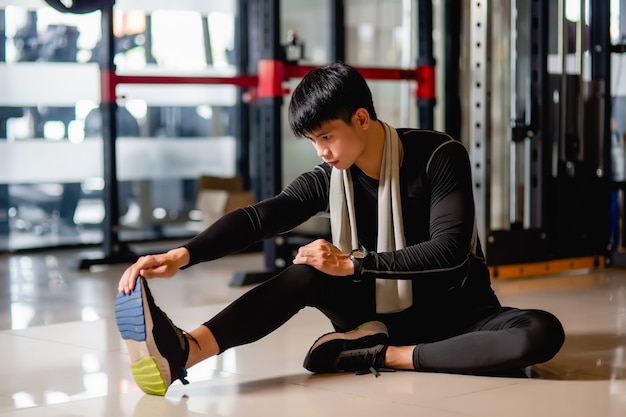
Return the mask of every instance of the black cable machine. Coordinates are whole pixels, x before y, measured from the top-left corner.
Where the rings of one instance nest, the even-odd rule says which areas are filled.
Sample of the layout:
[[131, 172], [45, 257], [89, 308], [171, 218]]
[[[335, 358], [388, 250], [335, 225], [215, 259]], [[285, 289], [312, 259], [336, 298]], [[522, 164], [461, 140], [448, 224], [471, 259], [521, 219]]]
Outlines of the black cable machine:
[[[549, 2], [530, 0], [515, 1], [517, 22], [526, 35], [518, 40], [523, 43], [530, 39], [526, 56], [518, 50], [518, 59], [528, 59], [530, 73], [521, 75], [529, 87], [524, 93], [525, 104], [519, 108], [511, 125], [513, 143], [529, 145], [525, 163], [528, 170], [528, 180], [524, 182], [525, 190], [511, 189], [520, 197], [516, 210], [525, 214], [514, 219], [508, 229], [488, 231], [486, 250], [489, 264], [496, 279], [603, 266], [610, 251], [609, 199], [610, 177], [610, 50], [609, 21], [610, 5], [603, 1], [590, 1], [589, 26], [584, 25], [584, 1], [581, 10], [580, 22], [574, 24], [565, 19], [564, 0]], [[583, 59], [585, 51], [589, 51], [591, 66], [588, 82], [583, 75]], [[568, 69], [570, 56], [577, 56], [580, 73], [573, 73]], [[549, 56], [557, 57], [559, 69], [549, 71]]]

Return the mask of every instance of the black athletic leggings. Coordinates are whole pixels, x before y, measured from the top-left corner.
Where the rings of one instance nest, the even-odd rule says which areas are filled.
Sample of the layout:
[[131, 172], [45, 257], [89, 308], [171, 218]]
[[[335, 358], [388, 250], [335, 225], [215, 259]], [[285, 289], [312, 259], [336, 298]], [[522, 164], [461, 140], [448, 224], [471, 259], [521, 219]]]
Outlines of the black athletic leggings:
[[501, 307], [495, 298], [487, 302], [476, 301], [473, 293], [437, 293], [436, 289], [421, 288], [417, 291], [414, 284], [414, 299], [412, 307], [399, 313], [379, 314], [375, 312], [374, 281], [353, 282], [349, 277], [335, 277], [322, 273], [307, 265], [293, 265], [271, 279], [253, 288], [232, 303], [205, 324], [212, 331], [222, 351], [258, 340], [278, 328], [305, 306], [315, 307], [328, 317], [337, 331], [349, 331], [367, 321], [379, 320], [385, 323], [389, 331], [390, 345], [415, 345], [413, 360], [415, 369], [424, 371], [479, 374], [517, 369], [551, 359], [564, 343], [564, 333], [561, 324], [552, 314], [539, 310], [525, 310]]

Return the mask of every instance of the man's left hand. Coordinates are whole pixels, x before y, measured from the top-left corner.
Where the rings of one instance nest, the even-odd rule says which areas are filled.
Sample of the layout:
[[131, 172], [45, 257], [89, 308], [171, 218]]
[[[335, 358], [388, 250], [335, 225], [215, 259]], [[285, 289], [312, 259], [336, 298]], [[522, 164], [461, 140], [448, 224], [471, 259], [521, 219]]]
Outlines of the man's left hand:
[[337, 276], [351, 276], [354, 272], [354, 267], [353, 263], [350, 259], [348, 254], [341, 251], [335, 246], [329, 242], [323, 239], [319, 239], [299, 248], [293, 263], [296, 264], [306, 264], [312, 266], [318, 270], [327, 274]]

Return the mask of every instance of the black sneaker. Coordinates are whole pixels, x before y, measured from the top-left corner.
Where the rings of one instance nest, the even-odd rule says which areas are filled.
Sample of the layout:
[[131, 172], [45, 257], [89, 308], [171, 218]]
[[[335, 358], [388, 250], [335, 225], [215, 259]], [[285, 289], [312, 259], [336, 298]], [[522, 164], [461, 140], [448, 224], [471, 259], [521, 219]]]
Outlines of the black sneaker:
[[186, 333], [174, 325], [164, 312], [155, 304], [144, 277], [138, 277], [134, 290], [129, 295], [118, 293], [115, 303], [115, 315], [118, 328], [122, 337], [125, 341], [131, 361], [131, 369], [136, 383], [145, 393], [163, 396], [171, 384], [179, 378], [183, 384], [189, 383], [185, 378], [187, 374], [185, 367], [189, 352], [189, 344]]
[[378, 377], [378, 370], [384, 368], [384, 358], [388, 341], [388, 332], [386, 326], [380, 321], [370, 321], [347, 333], [334, 332], [323, 335], [312, 345], [304, 360], [304, 367], [311, 372], [320, 373], [343, 371], [362, 373], [371, 372]]

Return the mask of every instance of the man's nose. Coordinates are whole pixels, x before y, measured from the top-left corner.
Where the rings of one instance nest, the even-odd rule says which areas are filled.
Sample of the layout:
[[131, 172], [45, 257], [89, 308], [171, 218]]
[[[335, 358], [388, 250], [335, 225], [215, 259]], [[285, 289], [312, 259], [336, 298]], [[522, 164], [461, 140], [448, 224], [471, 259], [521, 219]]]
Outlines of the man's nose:
[[320, 158], [324, 158], [324, 157], [329, 155], [329, 150], [328, 148], [324, 146], [319, 146], [321, 147], [317, 147], [317, 153]]

